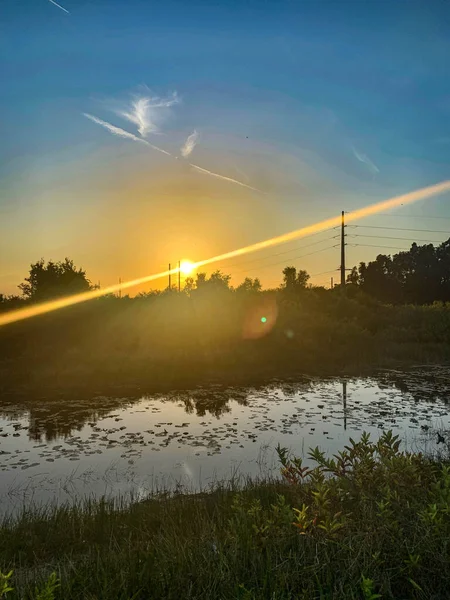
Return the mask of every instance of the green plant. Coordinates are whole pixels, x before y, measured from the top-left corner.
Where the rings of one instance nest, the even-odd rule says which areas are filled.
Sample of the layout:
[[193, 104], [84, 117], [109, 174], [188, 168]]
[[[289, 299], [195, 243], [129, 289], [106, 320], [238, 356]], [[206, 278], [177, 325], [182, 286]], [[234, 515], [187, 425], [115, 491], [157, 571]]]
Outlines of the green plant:
[[13, 591], [13, 589], [10, 584], [10, 580], [13, 574], [12, 570], [5, 574], [1, 571], [0, 572], [0, 598], [2, 598], [6, 596], [8, 592]]
[[42, 589], [36, 588], [35, 593], [35, 600], [55, 600], [55, 593], [56, 589], [60, 587], [59, 579], [54, 571], [49, 577], [46, 583]]

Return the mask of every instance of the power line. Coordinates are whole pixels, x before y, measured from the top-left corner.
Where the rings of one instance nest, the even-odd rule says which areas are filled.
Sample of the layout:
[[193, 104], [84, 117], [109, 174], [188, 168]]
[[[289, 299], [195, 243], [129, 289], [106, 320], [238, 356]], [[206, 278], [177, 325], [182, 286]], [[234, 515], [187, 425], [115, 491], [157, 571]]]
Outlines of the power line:
[[306, 248], [323, 243], [330, 240], [334, 239], [339, 236], [335, 235], [324, 239], [319, 241], [313, 242], [312, 243], [296, 247], [289, 250], [273, 254], [263, 257], [261, 257], [247, 261], [241, 262], [226, 266], [227, 269], [236, 266], [238, 267], [243, 265], [252, 263], [278, 256], [294, 252], [301, 249]]
[[445, 231], [441, 230], [418, 229], [409, 228], [389, 227], [379, 226], [357, 225], [350, 225], [350, 227], [362, 228], [377, 229], [385, 229], [399, 231], [408, 231], [423, 232], [440, 233], [450, 235], [450, 230]]
[[[325, 248], [314, 251], [310, 253], [305, 254], [294, 257], [290, 257], [289, 260], [295, 260], [316, 254], [337, 247], [337, 245], [333, 245]], [[267, 265], [264, 265], [260, 267], [257, 267], [250, 269], [250, 271], [257, 269], [261, 269], [260, 270], [286, 262], [283, 260]], [[249, 271], [249, 269], [246, 269], [241, 271], [237, 271], [236, 273], [247, 272]]]
[[377, 214], [373, 216], [390, 217], [410, 218], [429, 219], [436, 219], [443, 220], [441, 219], [450, 220], [450, 216], [446, 216], [428, 215], [405, 215], [395, 214], [381, 213], [377, 213]]
[[368, 244], [348, 244], [354, 247], [371, 247], [378, 248], [395, 249], [402, 250], [406, 251], [409, 250], [408, 248], [391, 246], [378, 245]]
[[331, 270], [322, 272], [310, 275], [311, 279], [313, 277], [317, 277], [321, 275], [332, 273], [336, 272], [338, 269], [333, 269]]
[[416, 239], [400, 237], [388, 236], [384, 236], [366, 235], [350, 234], [349, 237], [360, 237], [367, 238], [386, 239], [401, 240], [415, 242], [423, 242], [438, 243], [442, 243], [438, 240], [434, 240]]

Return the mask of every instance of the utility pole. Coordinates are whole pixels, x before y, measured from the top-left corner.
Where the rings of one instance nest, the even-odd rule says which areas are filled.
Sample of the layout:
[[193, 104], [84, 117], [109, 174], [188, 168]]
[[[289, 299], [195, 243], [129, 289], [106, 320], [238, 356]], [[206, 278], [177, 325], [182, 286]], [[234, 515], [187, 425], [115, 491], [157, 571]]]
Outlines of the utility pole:
[[[120, 287], [119, 287], [119, 297], [120, 299], [122, 294], [121, 287]], [[119, 286], [122, 286], [121, 285], [122, 281], [120, 276], [119, 278]]]
[[345, 263], [345, 232], [344, 215], [344, 211], [342, 211], [341, 216], [342, 216], [341, 223], [341, 263], [340, 267], [341, 279], [341, 287], [344, 288], [345, 284], [345, 270], [346, 272]]
[[181, 288], [181, 269], [180, 271], [181, 265], [181, 261], [178, 261], [178, 291], [180, 294]]
[[169, 275], [168, 273], [169, 281], [169, 292], [171, 289], [171, 263], [169, 263]]
[[333, 289], [334, 285], [334, 278], [332, 277], [331, 276], [330, 289]]

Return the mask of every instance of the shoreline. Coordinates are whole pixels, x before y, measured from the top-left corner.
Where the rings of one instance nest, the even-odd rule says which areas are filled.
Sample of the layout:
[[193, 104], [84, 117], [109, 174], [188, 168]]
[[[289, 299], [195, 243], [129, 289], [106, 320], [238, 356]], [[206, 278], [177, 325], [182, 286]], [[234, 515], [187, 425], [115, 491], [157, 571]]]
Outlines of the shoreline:
[[180, 494], [158, 499], [146, 499], [126, 507], [102, 500], [23, 513], [16, 519], [3, 519], [0, 541], [0, 563], [5, 574], [10, 570], [11, 599], [34, 597], [33, 591], [57, 582], [53, 599], [101, 598], [123, 600], [165, 599], [262, 600], [269, 598], [314, 600], [319, 597], [334, 600], [345, 598], [446, 598], [450, 578], [448, 547], [450, 520], [448, 512], [449, 467], [447, 462], [403, 452], [398, 446], [397, 438], [387, 431], [379, 441], [371, 441], [363, 435], [333, 460], [326, 459], [318, 450], [311, 450], [316, 466], [306, 470], [280, 447], [278, 454], [282, 479], [247, 483], [242, 490], [222, 487], [205, 494]]
[[0, 406], [4, 397], [16, 398], [35, 396], [39, 398], [53, 397], [68, 398], [74, 397], [127, 396], [133, 397], [179, 391], [184, 392], [194, 389], [205, 389], [236, 387], [263, 387], [279, 383], [289, 384], [310, 379], [333, 379], [363, 377], [375, 377], [386, 373], [399, 371], [408, 372], [419, 369], [450, 369], [450, 360], [443, 356], [441, 360], [419, 361], [407, 358], [393, 362], [389, 359], [370, 364], [349, 365], [345, 368], [339, 368], [293, 369], [286, 368], [281, 371], [257, 368], [251, 372], [239, 373], [222, 370], [211, 371], [189, 376], [176, 374], [162, 375], [164, 368], [159, 369], [156, 374], [148, 373], [143, 376], [133, 373], [129, 374], [99, 373], [92, 370], [75, 373], [68, 371], [42, 376], [38, 374], [32, 380], [27, 382], [19, 375], [11, 379], [11, 371], [4, 376], [0, 367]]

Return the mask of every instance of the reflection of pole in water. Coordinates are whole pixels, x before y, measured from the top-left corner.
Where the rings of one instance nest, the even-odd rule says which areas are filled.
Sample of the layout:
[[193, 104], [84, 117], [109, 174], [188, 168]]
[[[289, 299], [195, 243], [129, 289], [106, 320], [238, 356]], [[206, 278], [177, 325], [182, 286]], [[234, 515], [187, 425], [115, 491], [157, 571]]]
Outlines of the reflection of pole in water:
[[342, 384], [342, 395], [343, 403], [344, 423], [344, 430], [346, 430], [347, 424], [347, 381], [343, 379]]

